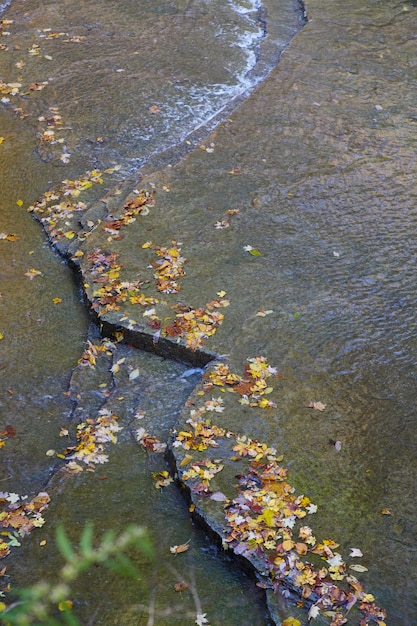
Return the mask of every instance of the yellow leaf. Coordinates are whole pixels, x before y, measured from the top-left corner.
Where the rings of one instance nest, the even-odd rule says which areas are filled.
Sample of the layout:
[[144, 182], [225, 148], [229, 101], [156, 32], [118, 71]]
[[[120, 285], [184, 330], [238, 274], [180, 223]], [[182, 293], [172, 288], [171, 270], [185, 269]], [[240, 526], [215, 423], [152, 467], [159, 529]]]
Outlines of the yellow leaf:
[[62, 299], [58, 297], [56, 297], [52, 299], [52, 302], [55, 304], [60, 304], [62, 301]]
[[75, 237], [76, 233], [74, 231], [70, 230], [65, 233], [65, 237], [68, 239], [73, 239]]
[[180, 466], [184, 466], [186, 465], [193, 459], [192, 455], [187, 454], [182, 460], [180, 464]]
[[282, 622], [282, 626], [301, 626], [301, 622], [297, 619], [291, 616], [287, 618]]
[[4, 337], [4, 335], [1, 331], [0, 333], [0, 339], [1, 341]]
[[274, 526], [274, 511], [270, 509], [265, 509], [261, 517], [265, 520], [266, 524], [270, 527]]
[[19, 199], [18, 199], [16, 203], [19, 207], [23, 205], [23, 200]]
[[285, 552], [289, 551], [293, 549], [295, 544], [294, 543], [292, 540], [288, 539], [287, 539], [282, 542], [282, 547]]
[[63, 601], [58, 604], [58, 607], [61, 612], [65, 612], [70, 611], [73, 605], [73, 601], [69, 600], [65, 600], [67, 601]]
[[357, 572], [365, 572], [369, 569], [364, 566], [359, 564], [352, 564], [348, 567], [351, 569]]
[[33, 268], [31, 269], [30, 269], [25, 273], [25, 277], [26, 275], [31, 281], [34, 277], [38, 276], [42, 276], [42, 274], [40, 271]]

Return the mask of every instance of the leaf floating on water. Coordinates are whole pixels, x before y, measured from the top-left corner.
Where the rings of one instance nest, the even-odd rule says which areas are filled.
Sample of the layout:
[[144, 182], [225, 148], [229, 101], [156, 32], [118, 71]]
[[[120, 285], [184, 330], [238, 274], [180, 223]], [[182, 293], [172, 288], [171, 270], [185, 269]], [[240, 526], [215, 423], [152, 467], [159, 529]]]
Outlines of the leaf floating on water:
[[134, 380], [139, 377], [140, 373], [139, 369], [137, 368], [130, 372], [129, 376], [129, 380]]
[[357, 572], [361, 572], [360, 573], [368, 571], [368, 568], [359, 564], [351, 564], [353, 565], [349, 565], [349, 568]]
[[243, 247], [243, 249], [253, 256], [262, 256], [261, 252], [250, 245], [247, 245]]
[[262, 317], [264, 317], [273, 313], [275, 311], [271, 310], [267, 310], [260, 308], [262, 309], [259, 309], [255, 316]]
[[363, 556], [363, 555], [362, 551], [358, 548], [353, 548], [352, 546], [351, 550], [351, 554], [350, 552], [349, 557], [357, 557], [359, 558]]
[[174, 554], [178, 554], [184, 552], [188, 550], [190, 546], [189, 542], [187, 542], [187, 543], [170, 547], [170, 552]]
[[320, 411], [324, 411], [327, 405], [319, 401], [317, 402], [310, 402], [307, 406], [307, 408], [311, 408]]
[[8, 234], [4, 233], [0, 233], [0, 240], [5, 240], [13, 242], [17, 241], [20, 239], [16, 235], [12, 233]]
[[29, 269], [24, 275], [28, 277], [30, 280], [34, 280], [32, 279], [37, 276], [42, 276], [42, 273], [38, 270], [31, 268], [33, 269]]

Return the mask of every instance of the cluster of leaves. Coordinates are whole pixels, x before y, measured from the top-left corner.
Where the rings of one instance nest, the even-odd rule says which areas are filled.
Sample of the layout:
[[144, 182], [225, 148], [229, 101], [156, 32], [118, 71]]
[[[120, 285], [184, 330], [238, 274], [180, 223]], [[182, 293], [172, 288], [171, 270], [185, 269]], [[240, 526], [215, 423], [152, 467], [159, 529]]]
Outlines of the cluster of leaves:
[[164, 453], [166, 449], [167, 445], [163, 443], [156, 437], [147, 433], [145, 429], [142, 427], [136, 430], [136, 439], [139, 444], [144, 448], [149, 451], [155, 453]]
[[[176, 313], [174, 321], [170, 324], [166, 324], [157, 313], [156, 305], [160, 304], [160, 300], [152, 296], [147, 296], [140, 290], [146, 281], [123, 281], [120, 276], [121, 267], [118, 254], [113, 252], [107, 252], [98, 247], [87, 254], [86, 258], [89, 263], [88, 274], [88, 280], [94, 285], [92, 307], [100, 317], [110, 311], [119, 311], [121, 303], [128, 302], [133, 305], [140, 305], [143, 309], [143, 316], [146, 320], [146, 324], [157, 332], [156, 339], [160, 337], [169, 337], [179, 340], [184, 339], [187, 346], [194, 350], [203, 345], [206, 339], [214, 334], [223, 321], [224, 315], [218, 309], [228, 306], [230, 302], [225, 298], [226, 292], [218, 292], [218, 297], [199, 309], [177, 303], [171, 307]], [[179, 275], [183, 275], [182, 265], [185, 260], [180, 255], [180, 249], [174, 245], [170, 248], [161, 247], [148, 243], [147, 247], [153, 247], [160, 258], [153, 266], [157, 271], [155, 277], [157, 290], [173, 293], [179, 288], [177, 282]], [[130, 320], [130, 324], [136, 324], [135, 320]], [[87, 281], [86, 287], [90, 285]]]
[[76, 462], [79, 461], [87, 465], [88, 469], [93, 469], [95, 465], [104, 463], [108, 461], [108, 456], [104, 451], [104, 444], [111, 442], [114, 444], [117, 442], [117, 433], [123, 429], [118, 423], [118, 416], [105, 408], [101, 408], [98, 413], [98, 417], [94, 420], [90, 418], [83, 422], [77, 425], [76, 433], [77, 441], [77, 445], [68, 447], [65, 452], [65, 457], [69, 462], [67, 466], [68, 471], [73, 472], [78, 472], [83, 471], [83, 467]]
[[42, 516], [42, 512], [47, 508], [50, 501], [49, 495], [45, 492], [41, 492], [29, 501], [27, 496], [21, 496], [15, 493], [0, 492], [0, 526], [3, 530], [0, 534], [0, 558], [6, 557], [10, 552], [11, 547], [20, 545], [19, 539], [30, 533], [34, 528], [43, 526], [45, 520]]
[[78, 364], [84, 367], [88, 367], [93, 368], [96, 366], [98, 356], [103, 353], [111, 355], [113, 353], [109, 349], [110, 345], [111, 345], [109, 341], [104, 339], [100, 344], [94, 344], [89, 340], [87, 340], [87, 345], [82, 355], [78, 361]]
[[[1, 102], [6, 105], [11, 105], [11, 99], [20, 96], [26, 100], [33, 93], [43, 90], [49, 84], [49, 80], [32, 82], [28, 79], [24, 80], [23, 74], [26, 63], [20, 56], [21, 46], [16, 44], [12, 48], [6, 43], [2, 43], [3, 38], [10, 37], [11, 33], [7, 28], [13, 24], [13, 20], [1, 20], [0, 25], [0, 51], [11, 51], [9, 52], [19, 59], [14, 64], [18, 73], [14, 82], [6, 83], [0, 79], [0, 86]], [[62, 117], [57, 107], [50, 106], [45, 114], [39, 116], [38, 120], [42, 125], [39, 135], [39, 153], [42, 159], [57, 159], [66, 164], [71, 159], [65, 140], [62, 136], [58, 138], [56, 131], [62, 131], [64, 127]], [[42, 46], [45, 42], [59, 39], [65, 43], [79, 43], [84, 40], [84, 36], [72, 35], [66, 32], [54, 32], [50, 29], [36, 29], [36, 41], [26, 49], [28, 57], [51, 60], [52, 56], [47, 53], [43, 54]], [[14, 112], [22, 119], [30, 115], [21, 107], [13, 107]], [[54, 153], [50, 150], [54, 146]], [[63, 148], [57, 151], [56, 147]]]
[[122, 302], [130, 301], [131, 304], [138, 304], [146, 308], [159, 302], [156, 298], [148, 297], [144, 296], [140, 289], [144, 282], [138, 281], [134, 281], [130, 282], [121, 280], [120, 275], [121, 266], [118, 262], [118, 254], [104, 251], [98, 248], [87, 254], [87, 260], [90, 265], [88, 270], [89, 278], [97, 288], [94, 289], [92, 307], [96, 311], [99, 316], [105, 315], [109, 310], [118, 311]]
[[[262, 563], [261, 569], [269, 574], [269, 584], [277, 591], [293, 590], [297, 592], [302, 602], [307, 601], [309, 605], [309, 620], [321, 614], [330, 618], [332, 626], [341, 626], [347, 622], [346, 615], [355, 603], [361, 612], [360, 626], [374, 623], [385, 626], [385, 611], [376, 605], [374, 597], [365, 591], [361, 583], [348, 571], [348, 566], [337, 549], [339, 544], [330, 539], [318, 541], [309, 525], [305, 525], [305, 518], [317, 511], [317, 507], [304, 494], [298, 495], [288, 480], [288, 469], [282, 466], [283, 457], [278, 455], [276, 450], [265, 443], [232, 432], [212, 424], [206, 412], [222, 412], [223, 404], [219, 398], [213, 398], [197, 408], [192, 408], [187, 422], [193, 428], [178, 432], [172, 446], [182, 448], [186, 453], [181, 460], [179, 471], [182, 480], [190, 483], [190, 491], [197, 496], [223, 503], [226, 531], [223, 545], [238, 554]], [[275, 368], [271, 368], [264, 357], [249, 359], [243, 377], [233, 373], [227, 365], [219, 364], [206, 376], [203, 393], [208, 393], [216, 386], [236, 392], [247, 398], [249, 406], [268, 407], [257, 400], [263, 399], [257, 385], [252, 397], [251, 387], [258, 381], [262, 381], [262, 392], [266, 378], [276, 374]], [[192, 451], [202, 452], [218, 447], [220, 438], [226, 442], [233, 461], [245, 461], [245, 470], [237, 475], [237, 492], [232, 498], [217, 490], [210, 484], [225, 465], [220, 460], [206, 457], [195, 460]], [[349, 569], [359, 571], [367, 570], [353, 563]], [[350, 556], [361, 556], [361, 552], [355, 548]]]
[[15, 437], [16, 433], [16, 431], [14, 427], [10, 425], [6, 425], [4, 429], [0, 431], [0, 448], [4, 447], [7, 439]]
[[78, 234], [75, 229], [66, 227], [71, 219], [75, 220], [74, 215], [86, 210], [87, 206], [85, 203], [77, 199], [81, 193], [89, 189], [94, 185], [103, 183], [103, 175], [112, 173], [118, 169], [118, 166], [107, 169], [103, 172], [96, 170], [88, 171], [81, 178], [74, 180], [64, 180], [58, 188], [45, 192], [41, 198], [28, 208], [29, 212], [34, 213], [45, 229], [45, 230], [55, 243], [64, 238], [71, 240]]
[[[42, 125], [39, 135], [39, 154], [43, 160], [49, 160], [51, 157], [51, 150], [52, 146], [63, 146], [63, 151], [57, 158], [65, 164], [69, 162], [70, 156], [65, 145], [65, 140], [62, 136], [58, 137], [57, 132], [63, 129], [64, 123], [62, 116], [57, 106], [49, 106], [46, 113], [38, 117], [38, 120]], [[43, 89], [49, 83], [45, 82], [43, 83], [32, 83], [29, 88], [33, 91], [38, 91]]]
[[122, 208], [122, 213], [118, 218], [110, 216], [103, 225], [104, 232], [109, 233], [108, 241], [119, 240], [123, 238], [120, 232], [122, 226], [130, 224], [134, 222], [137, 215], [141, 214], [145, 216], [149, 213], [149, 207], [155, 205], [154, 192], [150, 192], [146, 190], [134, 190], [135, 196], [129, 199]]
[[207, 379], [204, 389], [207, 392], [215, 386], [220, 387], [223, 391], [226, 390], [238, 393], [242, 397], [238, 400], [241, 404], [248, 405], [252, 407], [269, 408], [275, 408], [276, 404], [265, 397], [273, 391], [273, 387], [267, 384], [267, 379], [273, 376], [280, 377], [276, 369], [267, 364], [265, 357], [256, 357], [249, 359], [242, 376], [230, 372], [230, 369], [228, 365], [220, 363], [208, 374], [203, 377]]
[[173, 241], [171, 247], [158, 246], [149, 241], [143, 244], [142, 248], [149, 248], [153, 250], [159, 258], [155, 261], [151, 263], [151, 267], [155, 270], [156, 287], [158, 291], [165, 293], [175, 293], [179, 292], [181, 288], [178, 281], [181, 277], [185, 276], [184, 266], [186, 259], [180, 255], [181, 250], [178, 246], [177, 242]]
[[215, 334], [218, 328], [222, 323], [224, 319], [224, 314], [218, 309], [229, 306], [229, 301], [224, 297], [226, 293], [223, 291], [217, 293], [218, 298], [214, 299], [206, 304], [205, 307], [195, 308], [184, 305], [178, 304], [173, 307], [176, 312], [176, 317], [172, 325], [164, 327], [162, 335], [179, 339], [184, 338], [188, 347], [193, 351], [202, 346], [207, 338]]

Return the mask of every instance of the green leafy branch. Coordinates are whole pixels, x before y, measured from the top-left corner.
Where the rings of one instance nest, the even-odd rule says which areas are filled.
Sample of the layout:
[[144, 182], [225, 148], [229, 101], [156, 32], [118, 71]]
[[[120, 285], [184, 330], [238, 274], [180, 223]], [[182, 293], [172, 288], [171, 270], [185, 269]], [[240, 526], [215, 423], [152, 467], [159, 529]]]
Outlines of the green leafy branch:
[[[140, 580], [139, 572], [126, 554], [127, 550], [133, 548], [137, 549], [148, 558], [152, 558], [152, 551], [146, 531], [141, 527], [132, 525], [128, 527], [118, 536], [111, 530], [105, 533], [98, 547], [93, 547], [93, 524], [87, 524], [83, 530], [79, 543], [79, 548], [75, 550], [63, 527], [59, 526], [56, 532], [56, 544], [66, 562], [57, 577], [57, 582], [53, 583], [42, 581], [30, 587], [17, 591], [18, 600], [0, 613], [0, 623], [6, 626], [79, 626], [79, 621], [72, 611], [71, 590], [71, 585], [81, 574], [92, 566], [100, 564], [124, 577]], [[51, 615], [58, 608], [61, 612], [60, 619], [55, 618]]]

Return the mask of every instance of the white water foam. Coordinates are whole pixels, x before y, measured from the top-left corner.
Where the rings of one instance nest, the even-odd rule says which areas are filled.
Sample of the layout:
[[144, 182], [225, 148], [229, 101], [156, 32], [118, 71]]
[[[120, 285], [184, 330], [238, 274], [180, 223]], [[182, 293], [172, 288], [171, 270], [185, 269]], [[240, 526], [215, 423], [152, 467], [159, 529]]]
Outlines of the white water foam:
[[4, 1], [0, 1], [0, 15], [11, 5], [12, 1], [13, 0], [2, 0]]

